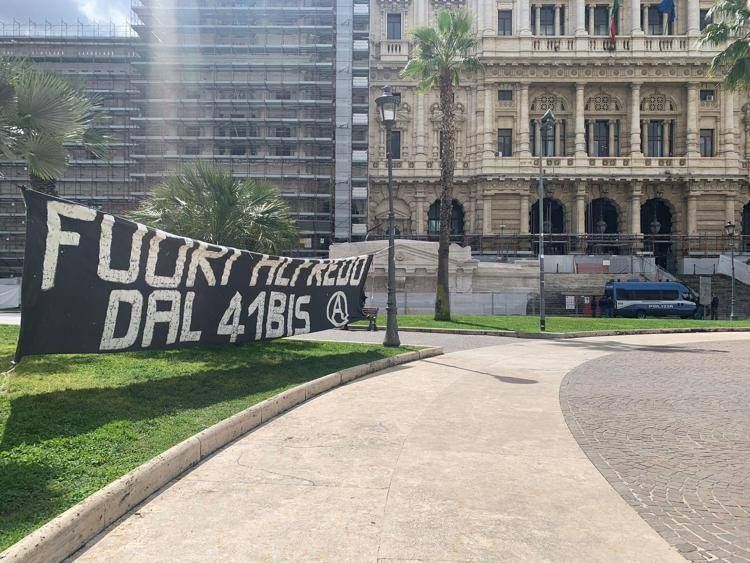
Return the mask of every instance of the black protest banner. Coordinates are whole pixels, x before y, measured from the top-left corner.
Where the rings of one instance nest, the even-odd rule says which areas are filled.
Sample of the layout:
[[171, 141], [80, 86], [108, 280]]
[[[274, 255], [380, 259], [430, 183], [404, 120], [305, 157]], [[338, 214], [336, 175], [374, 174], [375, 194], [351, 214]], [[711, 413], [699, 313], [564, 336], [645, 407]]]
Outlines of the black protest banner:
[[372, 257], [362, 256], [336, 260], [304, 259], [264, 255], [176, 236], [77, 204], [29, 190], [23, 190], [27, 211], [26, 245], [22, 291], [22, 317], [16, 360], [27, 355], [61, 353], [93, 353], [179, 347], [189, 345], [217, 343], [236, 343], [276, 338], [334, 328], [363, 318], [361, 297]]

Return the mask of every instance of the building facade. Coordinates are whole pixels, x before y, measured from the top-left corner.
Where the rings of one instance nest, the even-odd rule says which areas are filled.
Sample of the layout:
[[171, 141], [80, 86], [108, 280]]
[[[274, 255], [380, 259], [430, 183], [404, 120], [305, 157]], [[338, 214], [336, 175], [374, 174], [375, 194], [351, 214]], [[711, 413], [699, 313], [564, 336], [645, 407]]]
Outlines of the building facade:
[[[521, 0], [376, 0], [372, 9], [371, 98], [387, 83], [402, 97], [394, 149], [397, 229], [403, 234], [426, 237], [439, 229], [437, 210], [440, 147], [438, 93], [417, 94], [414, 82], [398, 77], [413, 47], [408, 29], [433, 23], [438, 9], [463, 6], [473, 11], [481, 38], [479, 56], [485, 67], [482, 73], [464, 78], [455, 94], [457, 122], [456, 179], [452, 232], [475, 241], [503, 235], [519, 249], [539, 227], [537, 187], [540, 159], [545, 168], [547, 197], [543, 203], [545, 232], [553, 236], [552, 252], [590, 252], [595, 238], [599, 249], [614, 253], [642, 250], [651, 237], [651, 250], [665, 258], [696, 248], [700, 238], [722, 237], [725, 222], [732, 220], [750, 236], [750, 188], [748, 176], [750, 122], [748, 96], [723, 90], [720, 81], [707, 75], [708, 65], [716, 51], [699, 46], [697, 40], [712, 2], [690, 0], [677, 4], [677, 17], [673, 22], [657, 10], [656, 2], [626, 1], [620, 4], [616, 39], [609, 39], [610, 3], [593, 0], [545, 1]], [[370, 130], [370, 225], [384, 230], [387, 209], [384, 128], [375, 121]], [[545, 136], [540, 133], [540, 117], [550, 108], [556, 116], [555, 129]]]
[[[347, 240], [366, 232], [368, 155], [369, 3], [364, 0], [133, 0], [133, 21], [131, 30], [49, 24], [12, 23], [0, 26], [0, 56], [21, 57], [61, 74], [84, 80], [87, 91], [100, 97], [109, 121], [101, 125], [113, 139], [109, 159], [97, 160], [73, 146], [70, 165], [58, 184], [59, 195], [118, 213], [136, 205], [152, 186], [187, 163], [205, 159], [230, 168], [236, 177], [264, 179], [278, 187], [287, 201], [300, 233], [299, 254], [322, 255], [333, 240]], [[24, 206], [17, 186], [29, 181], [22, 161], [0, 162], [0, 274], [15, 275], [21, 272], [24, 235]]]
[[[27, 24], [3, 26], [0, 38], [0, 57], [22, 58], [83, 83], [88, 93], [97, 97], [104, 112], [104, 119], [97, 125], [111, 138], [108, 159], [99, 159], [80, 147], [68, 147], [70, 154], [69, 166], [56, 184], [60, 196], [115, 213], [120, 213], [133, 207], [144, 190], [134, 174], [138, 166], [135, 156], [135, 119], [140, 111], [137, 103], [140, 93], [135, 84], [137, 76], [132, 63], [137, 54], [132, 38], [119, 36], [124, 30], [93, 26], [45, 26], [35, 29]], [[23, 161], [0, 160], [0, 276], [18, 275], [22, 268], [25, 234], [25, 209], [18, 185], [28, 185], [28, 174]]]

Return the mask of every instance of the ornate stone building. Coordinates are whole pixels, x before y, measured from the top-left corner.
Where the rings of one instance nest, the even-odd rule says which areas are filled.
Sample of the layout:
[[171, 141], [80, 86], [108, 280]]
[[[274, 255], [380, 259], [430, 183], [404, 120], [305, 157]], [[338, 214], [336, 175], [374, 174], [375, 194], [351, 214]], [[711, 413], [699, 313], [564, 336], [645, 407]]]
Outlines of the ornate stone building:
[[[677, 18], [672, 22], [656, 8], [657, 3], [638, 0], [621, 3], [615, 40], [609, 39], [610, 2], [591, 0], [376, 0], [371, 7], [371, 99], [388, 83], [402, 98], [394, 142], [397, 228], [402, 235], [425, 235], [436, 232], [440, 141], [437, 91], [418, 95], [413, 82], [398, 77], [412, 49], [409, 28], [432, 23], [439, 8], [464, 6], [473, 12], [481, 38], [480, 57], [486, 68], [480, 75], [465, 78], [456, 91], [457, 118], [456, 183], [452, 229], [455, 235], [512, 235], [517, 239], [538, 231], [537, 179], [541, 154], [546, 173], [545, 232], [578, 236], [591, 232], [608, 239], [612, 253], [642, 248], [643, 240], [657, 232], [664, 244], [653, 248], [658, 255], [685, 251], [698, 235], [720, 237], [726, 221], [732, 220], [750, 234], [750, 188], [748, 176], [750, 122], [748, 96], [728, 92], [706, 70], [715, 52], [697, 45], [711, 0], [689, 0], [677, 4]], [[387, 211], [384, 132], [372, 110], [370, 169], [369, 226], [376, 232], [384, 230]], [[557, 115], [554, 131], [543, 139], [539, 127], [540, 116], [549, 108]], [[556, 251], [584, 250], [565, 242]]]

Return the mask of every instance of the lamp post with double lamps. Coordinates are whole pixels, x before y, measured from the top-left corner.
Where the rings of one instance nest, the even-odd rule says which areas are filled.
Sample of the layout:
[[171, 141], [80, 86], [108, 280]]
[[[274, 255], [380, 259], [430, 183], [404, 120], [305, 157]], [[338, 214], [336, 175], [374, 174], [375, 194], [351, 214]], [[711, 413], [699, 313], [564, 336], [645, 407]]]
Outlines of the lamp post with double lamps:
[[724, 228], [726, 233], [729, 238], [730, 246], [731, 272], [731, 295], [730, 316], [730, 320], [733, 321], [736, 319], [735, 314], [735, 275], [734, 252], [735, 240], [736, 226], [732, 221], [728, 221]]
[[540, 320], [540, 331], [545, 333], [546, 327], [545, 300], [544, 261], [544, 232], [545, 228], [544, 215], [544, 184], [543, 153], [545, 148], [549, 130], [554, 126], [555, 120], [555, 115], [549, 108], [541, 118], [540, 129], [541, 140], [540, 144], [539, 165], [538, 197], [539, 231], [539, 272], [540, 306], [539, 312]]
[[377, 97], [375, 101], [380, 119], [384, 126], [386, 134], [385, 141], [388, 176], [388, 262], [387, 285], [387, 321], [385, 338], [382, 345], [390, 347], [396, 347], [400, 346], [397, 321], [397, 308], [395, 290], [395, 235], [392, 168], [392, 128], [395, 122], [397, 108], [400, 100], [392, 94], [390, 86], [384, 86], [382, 95]]

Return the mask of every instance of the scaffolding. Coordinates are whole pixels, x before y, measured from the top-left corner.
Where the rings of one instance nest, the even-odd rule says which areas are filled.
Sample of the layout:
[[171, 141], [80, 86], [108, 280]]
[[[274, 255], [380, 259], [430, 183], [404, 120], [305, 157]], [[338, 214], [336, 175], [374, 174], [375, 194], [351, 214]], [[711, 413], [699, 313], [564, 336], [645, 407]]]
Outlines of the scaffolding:
[[[99, 125], [113, 137], [109, 160], [97, 160], [80, 147], [69, 147], [72, 161], [57, 185], [59, 195], [117, 213], [132, 207], [166, 176], [198, 158], [229, 166], [236, 177], [264, 180], [276, 185], [289, 204], [300, 233], [300, 255], [323, 255], [333, 239], [346, 240], [365, 232], [368, 170], [369, 7], [366, 0], [228, 0], [133, 0], [130, 25], [49, 22], [0, 22], [0, 56], [23, 57], [44, 68], [84, 80], [88, 92], [101, 98], [106, 120]], [[23, 205], [17, 185], [29, 181], [23, 162], [3, 162], [0, 180], [0, 275], [20, 274], [24, 240]], [[347, 123], [350, 140], [339, 134]]]
[[[340, 135], [339, 120], [352, 124], [352, 81], [337, 83], [337, 37], [341, 30], [341, 18], [337, 16], [337, 0], [184, 0], [168, 6], [153, 0], [139, 0], [131, 5], [138, 20], [133, 25], [141, 40], [139, 60], [135, 63], [142, 77], [139, 86], [141, 90], [138, 142], [143, 186], [148, 186], [187, 162], [206, 158], [231, 168], [235, 176], [265, 180], [276, 185], [288, 201], [300, 233], [300, 253], [316, 255], [325, 251], [334, 237], [334, 207], [343, 217], [349, 239], [351, 216], [351, 176], [336, 190], [336, 172], [351, 163], [352, 149], [334, 152]], [[366, 176], [366, 162], [358, 177]], [[360, 64], [368, 70], [367, 56]], [[347, 23], [351, 35], [351, 15]]]
[[[133, 103], [140, 93], [132, 85], [136, 77], [132, 63], [137, 54], [133, 39], [126, 37], [114, 27], [51, 24], [21, 26], [20, 21], [0, 26], [0, 57], [25, 58], [41, 68], [73, 78], [83, 84], [84, 91], [99, 101], [103, 116], [95, 126], [110, 137], [107, 159], [98, 159], [81, 146], [67, 145], [69, 165], [56, 185], [59, 196], [117, 213], [127, 210], [135, 204], [135, 180], [131, 175], [138, 164], [131, 155], [135, 146], [131, 137], [135, 127], [133, 120], [139, 110]], [[28, 185], [28, 172], [23, 161], [4, 160], [0, 165], [0, 276], [21, 274], [25, 235], [25, 211], [18, 185]]]

